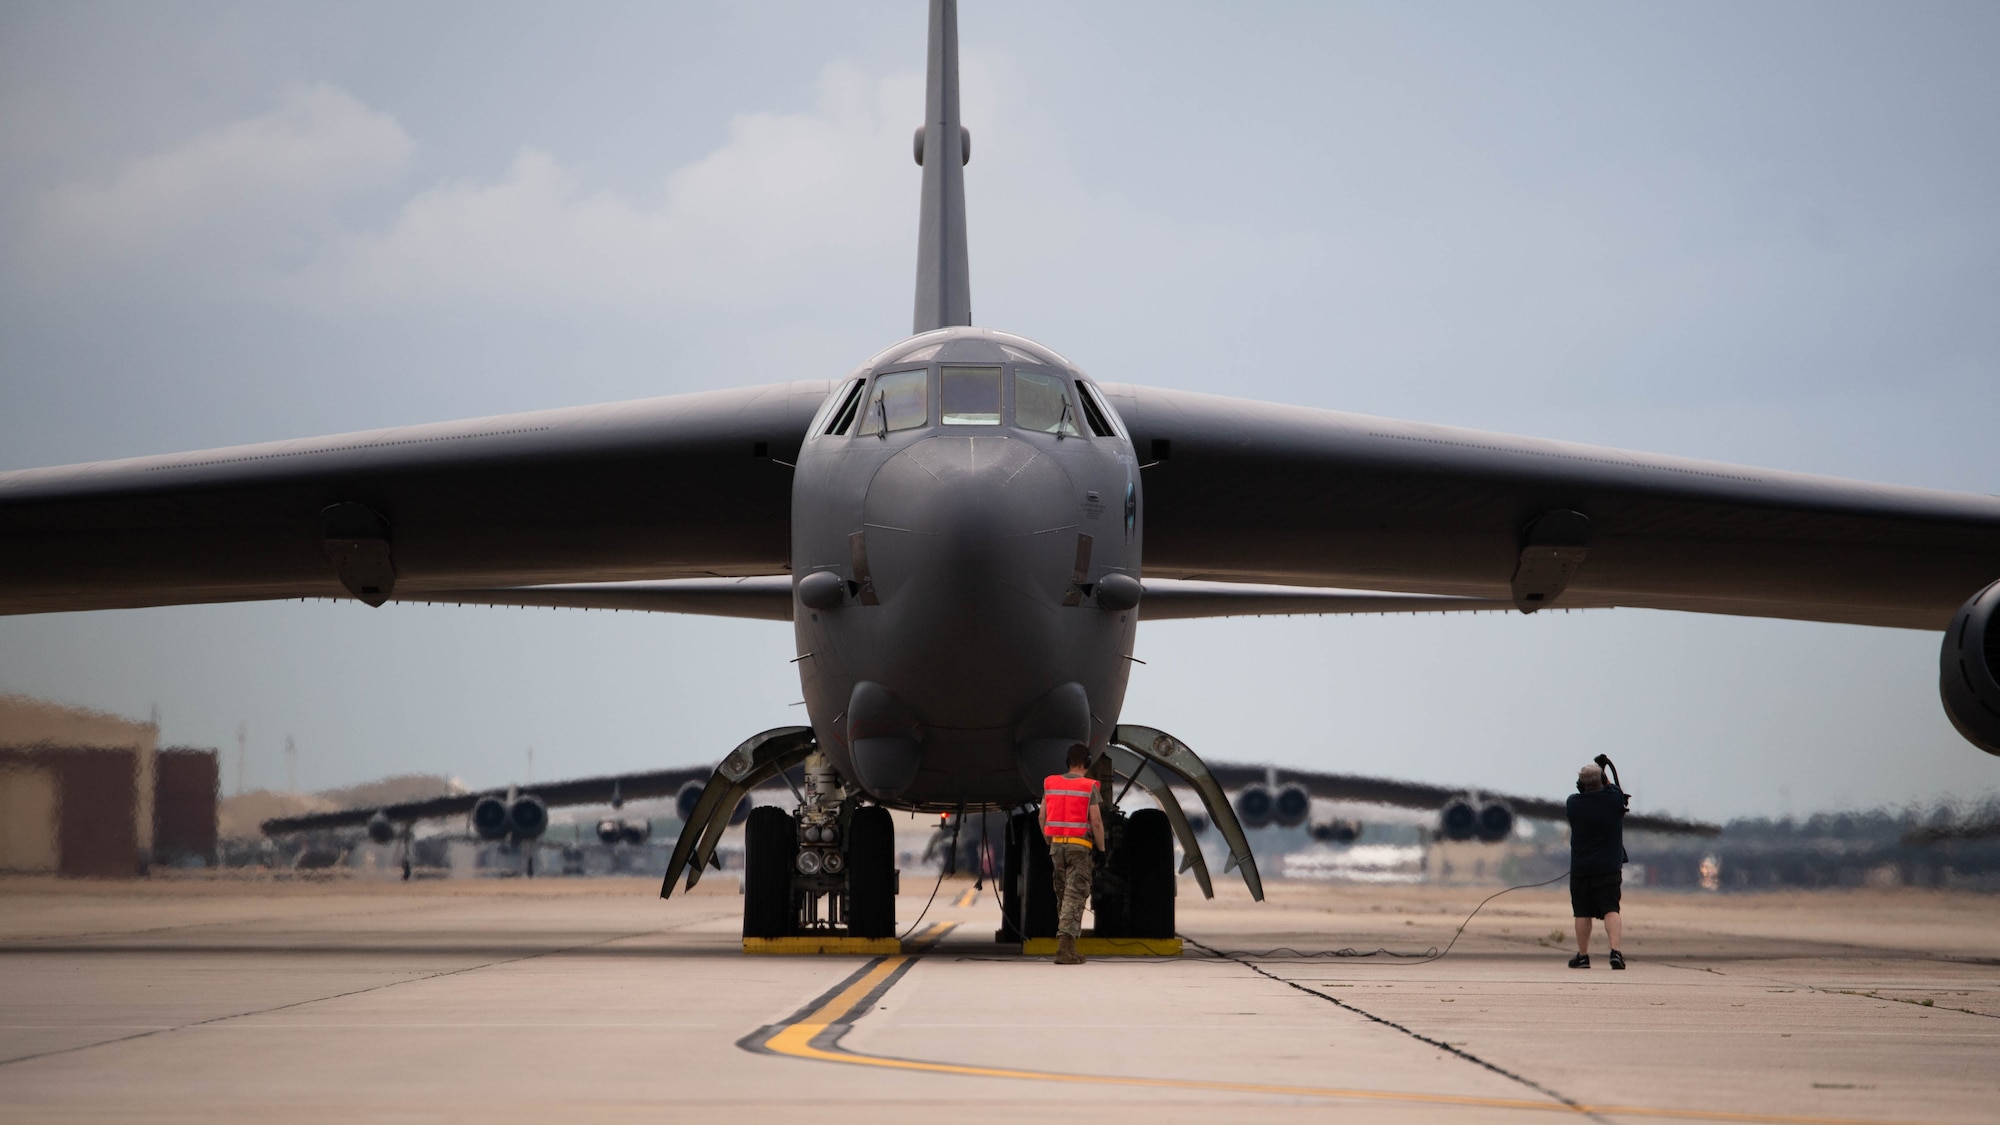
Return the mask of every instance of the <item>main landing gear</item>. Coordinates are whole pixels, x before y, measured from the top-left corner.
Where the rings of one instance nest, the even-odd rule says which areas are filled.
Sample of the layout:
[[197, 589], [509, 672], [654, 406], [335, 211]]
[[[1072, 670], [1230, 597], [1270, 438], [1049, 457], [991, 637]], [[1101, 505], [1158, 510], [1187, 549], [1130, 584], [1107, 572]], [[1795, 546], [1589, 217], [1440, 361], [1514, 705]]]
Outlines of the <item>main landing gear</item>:
[[803, 787], [792, 786], [799, 805], [795, 814], [770, 805], [753, 808], [746, 823], [743, 935], [746, 939], [833, 936], [874, 939], [893, 938], [899, 874], [895, 867], [893, 824], [888, 809], [863, 803], [860, 793], [848, 790], [823, 754], [818, 754], [810, 728], [790, 727], [764, 732], [746, 741], [720, 763], [682, 827], [662, 888], [662, 898], [670, 896], [683, 871], [690, 889], [710, 864], [730, 811], [752, 789], [777, 776], [792, 784], [786, 771], [803, 766]]
[[[1261, 880], [1243, 831], [1226, 796], [1195, 753], [1170, 735], [1145, 727], [1121, 725], [1091, 772], [1099, 778], [1107, 846], [1097, 852], [1092, 887], [1093, 936], [1103, 938], [1163, 939], [1175, 936], [1176, 871], [1173, 858], [1176, 837], [1185, 855], [1179, 871], [1193, 870], [1205, 897], [1213, 897], [1212, 883], [1198, 842], [1172, 789], [1174, 783], [1194, 790], [1231, 849], [1225, 870], [1238, 869], [1255, 899], [1262, 901]], [[1055, 937], [1057, 909], [1049, 851], [1034, 811], [1017, 813], [1009, 818], [1001, 890], [1003, 921], [994, 939], [1009, 943]], [[1160, 807], [1125, 813], [1118, 810], [1116, 801], [1135, 784], [1149, 792]]]
[[[746, 940], [804, 937], [894, 938], [898, 880], [891, 813], [846, 786], [817, 748], [810, 727], [786, 727], [764, 732], [741, 744], [719, 764], [684, 823], [660, 893], [669, 898], [684, 872], [688, 889], [697, 885], [737, 804], [764, 782], [782, 777], [798, 799], [797, 814], [769, 806], [754, 808], [746, 824], [743, 933]], [[1205, 896], [1214, 896], [1202, 851], [1172, 787], [1194, 789], [1231, 850], [1225, 870], [1238, 869], [1255, 899], [1264, 897], [1255, 862], [1230, 803], [1199, 757], [1172, 736], [1150, 728], [1120, 725], [1093, 768], [1102, 782], [1107, 846], [1098, 852], [1091, 899], [1097, 937], [1159, 939], [1174, 937], [1177, 876], [1172, 857], [1177, 838], [1184, 856], [1179, 871], [1192, 870]], [[1058, 918], [1049, 853], [1033, 811], [1009, 817], [1000, 887], [1003, 921], [995, 939], [1009, 943], [1054, 936]], [[1135, 785], [1151, 793], [1160, 808], [1121, 813], [1116, 802]], [[787, 772], [802, 766], [803, 785], [794, 785]]]

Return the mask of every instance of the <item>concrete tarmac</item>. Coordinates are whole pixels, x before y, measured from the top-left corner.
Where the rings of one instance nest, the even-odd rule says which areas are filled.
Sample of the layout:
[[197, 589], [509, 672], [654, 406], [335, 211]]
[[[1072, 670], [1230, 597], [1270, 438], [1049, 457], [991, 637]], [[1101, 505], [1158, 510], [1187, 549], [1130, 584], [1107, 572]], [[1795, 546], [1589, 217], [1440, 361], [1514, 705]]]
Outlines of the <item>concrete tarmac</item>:
[[[948, 881], [917, 932], [925, 951], [898, 957], [750, 957], [739, 952], [739, 898], [704, 894], [661, 903], [650, 881], [616, 879], [397, 883], [160, 880], [103, 884], [0, 880], [0, 1119], [622, 1121], [736, 1114], [752, 1121], [1020, 1121], [1069, 1114], [1095, 1121], [1378, 1121], [1638, 1120], [1995, 1122], [2000, 1106], [2000, 896], [1877, 890], [1747, 895], [1627, 892], [1629, 971], [1589, 970], [1566, 969], [1571, 923], [1562, 893], [1521, 891], [1491, 903], [1443, 960], [1330, 953], [1440, 949], [1486, 890], [1275, 883], [1261, 906], [1233, 887], [1209, 904], [1188, 884], [1178, 904], [1191, 955], [1175, 961], [1099, 959], [1072, 969], [1012, 956], [993, 944], [994, 898]], [[905, 926], [922, 910], [927, 887], [899, 904]]]

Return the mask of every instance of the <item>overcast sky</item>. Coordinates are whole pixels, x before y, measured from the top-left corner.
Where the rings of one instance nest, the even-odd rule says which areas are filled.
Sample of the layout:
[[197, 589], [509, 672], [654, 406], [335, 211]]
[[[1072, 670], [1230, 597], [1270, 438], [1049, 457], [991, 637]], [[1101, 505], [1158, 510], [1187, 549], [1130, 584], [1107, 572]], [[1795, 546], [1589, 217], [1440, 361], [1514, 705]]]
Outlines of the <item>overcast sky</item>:
[[[1902, 483], [2000, 494], [2000, 8], [1990, 4], [1079, 5], [967, 0], [961, 11], [974, 321], [1040, 339], [1102, 378]], [[913, 292], [925, 4], [6, 4], [0, 7], [0, 469], [38, 466], [841, 373], [907, 331]], [[1909, 631], [1616, 611], [1565, 615], [1175, 622], [1144, 626], [1125, 718], [1174, 731], [1204, 755], [1558, 794], [1591, 753], [1611, 753], [1644, 807], [1712, 818], [1995, 793], [2000, 765], [1954, 734], [1936, 701], [1937, 637]], [[520, 610], [277, 604], [0, 618], [0, 687], [141, 716], [157, 702], [166, 741], [227, 747], [247, 722], [250, 786], [280, 783], [288, 733], [308, 788], [420, 770], [491, 784], [545, 778], [713, 760], [751, 732], [802, 719], [788, 627], [774, 623]]]

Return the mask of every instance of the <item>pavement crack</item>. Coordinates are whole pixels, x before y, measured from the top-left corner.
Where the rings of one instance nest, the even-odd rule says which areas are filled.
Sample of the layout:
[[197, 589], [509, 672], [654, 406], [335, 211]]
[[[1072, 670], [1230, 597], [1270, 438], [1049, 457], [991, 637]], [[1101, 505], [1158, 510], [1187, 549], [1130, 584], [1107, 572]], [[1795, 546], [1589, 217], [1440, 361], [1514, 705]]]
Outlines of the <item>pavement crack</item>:
[[1183, 941], [1212, 955], [1233, 961], [1268, 979], [1322, 1000], [1505, 1078], [1554, 1100], [1584, 1116], [1608, 1125], [1608, 1121], [1589, 1107], [1569, 1097], [1452, 1044], [1429, 1036], [1316, 989], [1270, 972], [1253, 962], [1220, 950], [1183, 935]]

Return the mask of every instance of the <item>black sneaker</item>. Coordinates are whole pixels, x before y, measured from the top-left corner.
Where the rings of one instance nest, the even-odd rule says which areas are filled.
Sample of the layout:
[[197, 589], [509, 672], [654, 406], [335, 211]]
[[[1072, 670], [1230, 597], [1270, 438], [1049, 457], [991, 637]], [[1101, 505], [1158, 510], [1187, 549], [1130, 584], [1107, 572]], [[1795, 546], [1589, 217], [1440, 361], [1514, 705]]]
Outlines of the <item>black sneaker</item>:
[[1610, 967], [1614, 970], [1624, 970], [1626, 967], [1625, 961], [1621, 952], [1613, 948], [1609, 955]]
[[1587, 969], [1591, 966], [1588, 953], [1580, 953], [1569, 960], [1568, 967], [1575, 969]]

